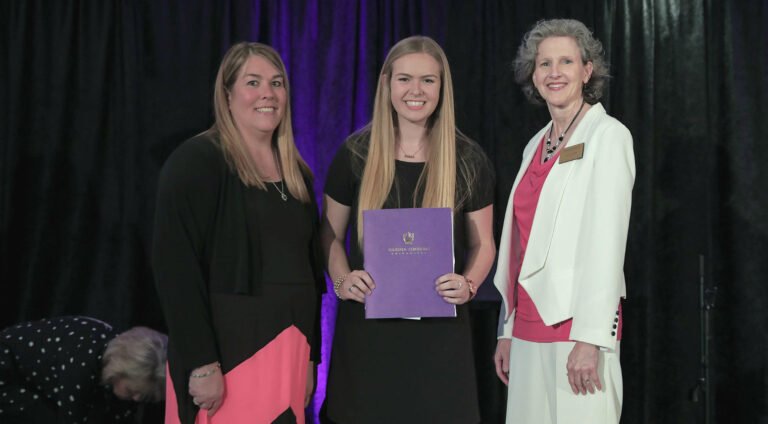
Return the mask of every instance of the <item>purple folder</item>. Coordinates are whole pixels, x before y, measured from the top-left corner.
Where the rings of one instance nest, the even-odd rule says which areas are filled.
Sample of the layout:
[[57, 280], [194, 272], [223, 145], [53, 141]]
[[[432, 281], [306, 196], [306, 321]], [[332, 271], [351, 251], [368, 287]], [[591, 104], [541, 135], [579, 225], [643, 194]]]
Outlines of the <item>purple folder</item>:
[[435, 290], [435, 280], [441, 275], [453, 272], [454, 261], [452, 209], [448, 208], [411, 208], [403, 209], [363, 210], [363, 241], [364, 267], [374, 280], [376, 287], [371, 295], [366, 298], [366, 318], [456, 317], [455, 305], [447, 303]]

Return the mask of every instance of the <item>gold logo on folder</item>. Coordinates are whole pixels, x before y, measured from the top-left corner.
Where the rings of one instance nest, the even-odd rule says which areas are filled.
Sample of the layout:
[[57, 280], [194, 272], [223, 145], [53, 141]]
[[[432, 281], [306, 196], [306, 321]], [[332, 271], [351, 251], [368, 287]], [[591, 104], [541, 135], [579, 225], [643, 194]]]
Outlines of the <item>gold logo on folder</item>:
[[392, 247], [388, 247], [387, 250], [390, 255], [423, 255], [429, 253], [430, 247], [414, 245], [415, 239], [416, 237], [415, 232], [407, 231], [402, 234], [402, 240], [406, 247], [402, 246]]

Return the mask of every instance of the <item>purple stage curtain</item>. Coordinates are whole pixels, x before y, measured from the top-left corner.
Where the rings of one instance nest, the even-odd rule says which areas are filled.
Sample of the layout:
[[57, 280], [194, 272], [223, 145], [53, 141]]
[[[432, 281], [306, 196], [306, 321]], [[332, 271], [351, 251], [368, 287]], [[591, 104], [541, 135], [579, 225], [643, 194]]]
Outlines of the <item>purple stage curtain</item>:
[[[768, 1], [725, 2], [716, 0], [549, 0], [538, 2], [519, 0], [151, 0], [147, 1], [3, 0], [0, 4], [0, 325], [66, 314], [92, 315], [123, 328], [136, 324], [164, 328], [148, 262], [158, 170], [175, 146], [210, 126], [212, 86], [221, 57], [231, 44], [245, 39], [274, 45], [288, 65], [297, 146], [316, 174], [316, 192], [320, 197], [329, 162], [346, 136], [369, 120], [379, 70], [389, 46], [412, 34], [430, 35], [444, 46], [453, 72], [458, 126], [488, 152], [497, 174], [495, 211], [497, 235], [523, 147], [531, 135], [549, 120], [545, 109], [529, 106], [511, 76], [511, 64], [522, 35], [540, 18], [573, 17], [584, 21], [603, 42], [613, 78], [603, 100], [608, 112], [626, 124], [634, 136], [637, 171], [625, 271], [628, 289], [622, 357], [625, 381], [624, 423], [665, 422], [703, 422], [701, 403], [690, 403], [687, 395], [699, 376], [698, 256], [706, 255], [706, 283], [720, 285], [712, 326], [712, 392], [718, 422], [767, 422], [768, 355], [768, 304], [766, 247], [768, 243], [766, 172], [768, 120], [763, 117], [768, 93]], [[496, 303], [477, 302], [472, 316], [483, 422], [499, 422], [503, 416], [503, 392], [491, 366]], [[314, 418], [322, 403], [336, 303], [331, 291], [323, 300], [324, 349], [316, 396], [311, 409]]]

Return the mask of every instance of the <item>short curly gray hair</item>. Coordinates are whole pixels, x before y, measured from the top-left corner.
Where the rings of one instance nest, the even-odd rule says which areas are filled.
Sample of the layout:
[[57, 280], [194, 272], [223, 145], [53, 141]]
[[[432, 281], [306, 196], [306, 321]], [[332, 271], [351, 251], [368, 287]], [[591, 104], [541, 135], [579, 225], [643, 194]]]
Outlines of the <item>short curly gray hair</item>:
[[101, 380], [105, 384], [114, 384], [119, 379], [127, 379], [133, 381], [141, 394], [143, 400], [158, 401], [164, 399], [165, 381], [165, 371], [167, 352], [167, 336], [147, 327], [135, 327], [118, 335], [108, 343], [102, 359], [103, 365]]
[[604, 86], [609, 78], [609, 67], [604, 58], [602, 44], [582, 22], [572, 19], [554, 19], [538, 21], [530, 31], [526, 33], [519, 47], [513, 65], [515, 79], [517, 83], [521, 84], [523, 91], [529, 101], [535, 104], [541, 104], [545, 103], [532, 81], [532, 76], [535, 69], [535, 62], [539, 44], [546, 38], [565, 36], [573, 38], [576, 42], [580, 50], [583, 63], [592, 62], [593, 68], [591, 77], [583, 88], [583, 95], [586, 102], [590, 104], [596, 104], [602, 96]]

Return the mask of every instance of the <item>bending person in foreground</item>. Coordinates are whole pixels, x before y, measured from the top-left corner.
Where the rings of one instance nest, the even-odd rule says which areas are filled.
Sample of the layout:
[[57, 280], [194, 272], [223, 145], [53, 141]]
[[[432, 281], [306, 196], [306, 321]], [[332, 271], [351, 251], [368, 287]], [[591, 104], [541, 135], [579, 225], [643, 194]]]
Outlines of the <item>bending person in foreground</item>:
[[94, 318], [79, 316], [68, 316], [23, 323], [5, 329], [0, 332], [0, 422], [11, 424], [64, 423], [131, 423], [135, 421], [136, 402], [161, 401], [164, 395], [167, 336], [145, 327], [136, 327], [119, 334], [108, 324]]
[[524, 150], [522, 163], [511, 192], [504, 222], [498, 263], [494, 281], [503, 298], [495, 363], [498, 377], [508, 385], [507, 423], [534, 424], [619, 423], [622, 403], [622, 380], [619, 359], [622, 320], [620, 300], [626, 296], [623, 268], [635, 171], [632, 137], [626, 127], [608, 114], [599, 102], [608, 71], [602, 55], [602, 45], [581, 22], [573, 20], [540, 21], [525, 35], [515, 60], [515, 77], [532, 103], [546, 105], [552, 120], [532, 138]]

